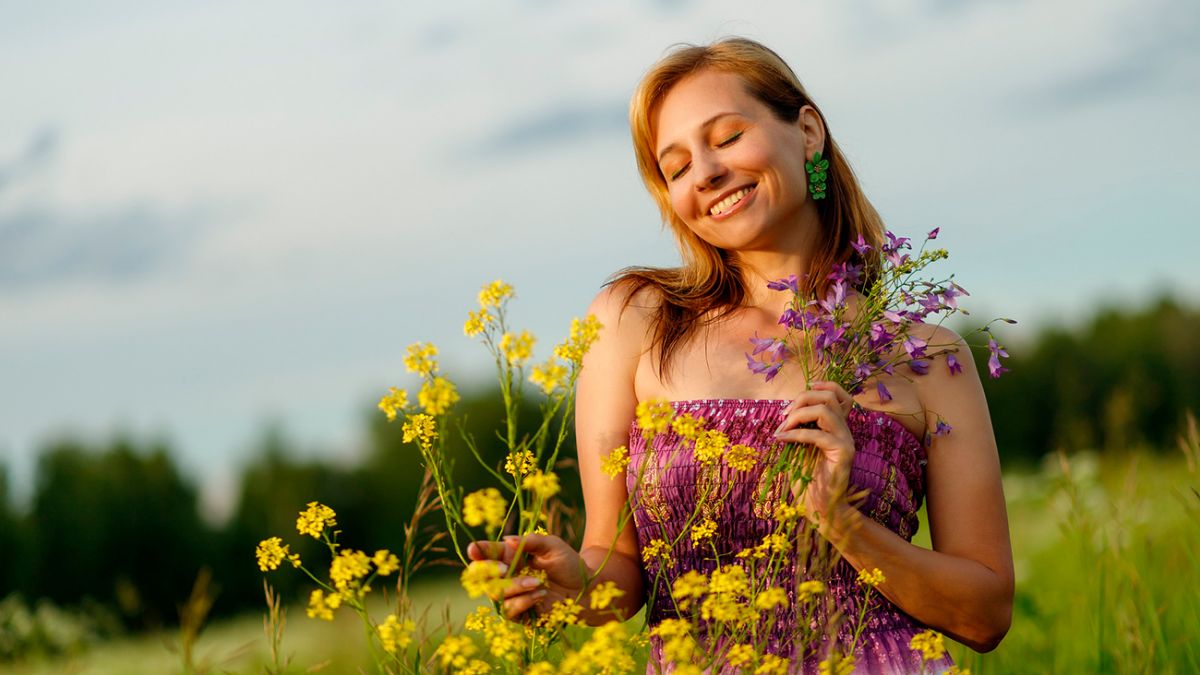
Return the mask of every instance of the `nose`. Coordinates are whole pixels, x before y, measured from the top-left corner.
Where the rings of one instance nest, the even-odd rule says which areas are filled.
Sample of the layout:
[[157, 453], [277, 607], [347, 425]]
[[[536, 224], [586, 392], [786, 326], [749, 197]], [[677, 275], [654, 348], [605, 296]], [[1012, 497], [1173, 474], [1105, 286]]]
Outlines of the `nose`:
[[728, 174], [728, 170], [715, 154], [710, 152], [705, 152], [694, 156], [692, 161], [697, 183], [696, 187], [697, 191], [704, 191], [718, 188]]

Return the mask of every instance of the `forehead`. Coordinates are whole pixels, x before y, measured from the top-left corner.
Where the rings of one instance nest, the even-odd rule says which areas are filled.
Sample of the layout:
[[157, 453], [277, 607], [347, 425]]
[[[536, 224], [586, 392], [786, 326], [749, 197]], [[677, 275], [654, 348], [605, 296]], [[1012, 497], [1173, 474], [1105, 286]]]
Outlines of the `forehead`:
[[663, 148], [679, 141], [717, 114], [732, 112], [752, 119], [761, 114], [765, 107], [747, 91], [742, 78], [736, 74], [708, 69], [688, 76], [673, 86], [662, 100], [651, 119], [655, 142], [656, 155]]

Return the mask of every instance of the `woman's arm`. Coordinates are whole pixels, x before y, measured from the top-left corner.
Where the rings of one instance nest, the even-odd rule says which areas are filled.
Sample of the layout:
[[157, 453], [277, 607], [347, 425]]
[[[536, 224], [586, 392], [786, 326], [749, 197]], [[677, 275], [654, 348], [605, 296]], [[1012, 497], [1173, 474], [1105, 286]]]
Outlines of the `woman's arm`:
[[[625, 594], [613, 601], [608, 610], [598, 612], [584, 611], [583, 618], [591, 623], [603, 623], [616, 617], [625, 619], [636, 613], [645, 601], [636, 531], [625, 510], [628, 499], [624, 473], [612, 478], [601, 471], [602, 457], [628, 441], [628, 432], [635, 415], [634, 377], [646, 332], [646, 307], [636, 298], [622, 314], [626, 290], [611, 286], [599, 293], [588, 310], [602, 323], [598, 338], [586, 355], [577, 384], [576, 417], [576, 441], [586, 517], [585, 531], [579, 553], [556, 536], [527, 536], [521, 549], [527, 553], [525, 564], [547, 572], [548, 587], [526, 586], [521, 578], [505, 593], [504, 614], [515, 619], [534, 606], [542, 613], [561, 598], [578, 596], [586, 579], [592, 579], [589, 587], [612, 580]], [[516, 537], [507, 539], [504, 547], [478, 542], [467, 550], [473, 560], [496, 559], [510, 566], [518, 544]], [[589, 609], [586, 595], [580, 602]]]
[[[983, 390], [968, 347], [952, 330], [930, 327], [929, 344], [958, 344], [957, 358], [963, 365], [962, 374], [951, 374], [941, 358], [935, 362], [927, 375], [914, 377], [930, 429], [935, 428], [937, 413], [953, 427], [949, 434], [934, 437], [928, 450], [927, 479], [927, 507], [933, 551], [916, 546], [843, 502], [820, 524], [820, 531], [856, 569], [880, 568], [887, 580], [877, 589], [900, 608], [922, 622], [981, 652], [994, 649], [1010, 628], [1013, 596], [1013, 565], [998, 455]], [[838, 456], [837, 469], [830, 468], [829, 476], [848, 475], [848, 465], [842, 465], [845, 455], [836, 446], [843, 445], [844, 409], [835, 403], [826, 404], [825, 420], [818, 419], [818, 413], [796, 414], [795, 421], [815, 421], [828, 431], [794, 429], [784, 435], [792, 441], [803, 435], [822, 440], [834, 450], [821, 449], [829, 457]], [[840, 429], [835, 416], [842, 414]], [[826, 493], [837, 494], [836, 487]]]

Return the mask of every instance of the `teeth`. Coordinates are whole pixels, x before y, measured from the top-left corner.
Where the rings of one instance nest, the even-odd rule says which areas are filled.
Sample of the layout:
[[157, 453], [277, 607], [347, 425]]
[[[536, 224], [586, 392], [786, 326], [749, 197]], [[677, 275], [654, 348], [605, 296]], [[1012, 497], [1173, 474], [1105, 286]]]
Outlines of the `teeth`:
[[750, 188], [744, 188], [729, 196], [715, 205], [710, 210], [710, 215], [720, 215], [737, 203], [750, 192]]

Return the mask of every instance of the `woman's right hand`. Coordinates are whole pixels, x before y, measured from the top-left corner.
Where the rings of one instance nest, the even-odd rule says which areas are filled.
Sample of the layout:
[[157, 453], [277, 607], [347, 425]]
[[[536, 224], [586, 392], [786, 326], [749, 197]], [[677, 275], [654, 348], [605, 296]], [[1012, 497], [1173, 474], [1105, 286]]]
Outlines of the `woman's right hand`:
[[[473, 561], [496, 560], [503, 575], [516, 566], [517, 573], [513, 575], [513, 582], [504, 592], [503, 612], [508, 619], [516, 620], [531, 608], [536, 606], [539, 612], [547, 611], [556, 602], [568, 597], [577, 599], [587, 583], [588, 569], [577, 551], [557, 536], [530, 534], [523, 537], [507, 536], [501, 542], [477, 541], [470, 544], [467, 549], [468, 557]], [[546, 576], [546, 583], [523, 572], [530, 569], [543, 571]], [[520, 560], [515, 559], [520, 548]]]

